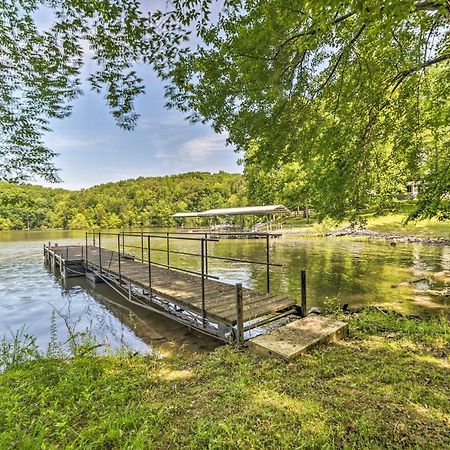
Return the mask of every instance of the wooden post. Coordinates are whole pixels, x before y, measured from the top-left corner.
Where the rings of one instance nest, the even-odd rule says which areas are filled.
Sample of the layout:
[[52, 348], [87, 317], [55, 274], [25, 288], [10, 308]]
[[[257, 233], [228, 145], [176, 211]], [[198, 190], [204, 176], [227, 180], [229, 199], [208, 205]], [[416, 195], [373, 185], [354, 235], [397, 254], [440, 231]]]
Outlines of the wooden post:
[[142, 231], [141, 233], [141, 261], [143, 264], [144, 260], [144, 236]]
[[306, 304], [307, 300], [306, 291], [306, 270], [301, 270], [301, 306], [302, 316], [305, 317], [306, 315]]
[[266, 290], [268, 294], [270, 291], [270, 254], [269, 239], [269, 235], [267, 232], [266, 237]]
[[151, 298], [152, 292], [152, 284], [151, 265], [151, 237], [149, 236], [147, 236], [148, 252], [148, 266], [149, 264], [148, 271], [149, 291], [150, 298]]
[[118, 243], [118, 260], [119, 278], [119, 282], [120, 286], [122, 284], [121, 273], [121, 263], [120, 246], [120, 232], [117, 236], [118, 240], [117, 245]]
[[244, 329], [243, 324], [244, 320], [243, 315], [243, 297], [242, 284], [238, 282], [235, 286], [236, 298], [236, 313], [237, 335], [237, 342], [239, 347], [243, 347], [244, 341]]

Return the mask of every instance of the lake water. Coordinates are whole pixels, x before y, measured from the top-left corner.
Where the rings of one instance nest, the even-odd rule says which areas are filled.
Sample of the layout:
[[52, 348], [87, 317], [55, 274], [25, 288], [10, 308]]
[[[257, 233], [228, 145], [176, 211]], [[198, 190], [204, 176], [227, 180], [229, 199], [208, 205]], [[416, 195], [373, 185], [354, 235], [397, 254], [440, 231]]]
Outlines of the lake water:
[[[24, 327], [27, 332], [37, 337], [39, 345], [44, 349], [49, 340], [51, 321], [55, 321], [60, 341], [67, 339], [67, 321], [80, 332], [87, 330], [99, 340], [114, 348], [126, 347], [133, 351], [146, 352], [198, 351], [211, 349], [218, 345], [217, 341], [196, 333], [175, 322], [137, 307], [128, 305], [106, 285], [89, 285], [82, 277], [64, 280], [44, 266], [42, 245], [50, 241], [62, 244], [84, 244], [84, 233], [73, 231], [36, 231], [32, 232], [0, 232], [0, 336], [7, 336]], [[354, 307], [377, 303], [407, 313], [447, 313], [450, 305], [449, 296], [450, 247], [421, 244], [399, 244], [392, 246], [383, 240], [357, 240], [353, 238], [305, 238], [287, 235], [270, 241], [270, 261], [284, 266], [271, 269], [271, 292], [300, 298], [300, 270], [306, 268], [308, 305], [323, 308], [346, 303]], [[223, 281], [233, 283], [240, 282], [245, 286], [264, 291], [266, 287], [265, 266], [226, 262], [210, 259], [208, 271]], [[224, 240], [209, 244], [209, 254], [215, 256], [265, 261], [265, 242], [261, 240]], [[200, 266], [199, 258], [173, 254], [170, 261], [172, 265], [198, 270]], [[171, 245], [171, 249], [177, 251], [200, 252], [198, 242], [180, 241]], [[104, 237], [101, 244], [115, 249], [117, 239]], [[154, 246], [164, 248], [166, 242], [155, 239]], [[163, 252], [155, 252], [164, 263], [166, 256]], [[126, 242], [131, 245], [140, 243], [137, 239]]]

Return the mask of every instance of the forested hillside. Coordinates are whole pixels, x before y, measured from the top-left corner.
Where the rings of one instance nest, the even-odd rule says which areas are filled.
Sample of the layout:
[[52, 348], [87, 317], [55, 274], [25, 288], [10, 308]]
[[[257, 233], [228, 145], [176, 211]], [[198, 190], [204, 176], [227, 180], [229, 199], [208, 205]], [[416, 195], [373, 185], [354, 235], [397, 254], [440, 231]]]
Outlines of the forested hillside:
[[61, 189], [46, 188], [34, 185], [22, 185], [0, 182], [0, 230], [51, 228], [85, 229], [92, 227], [110, 228], [161, 225], [174, 225], [172, 214], [176, 212], [193, 211], [222, 207], [243, 206], [247, 203], [245, 183], [243, 175], [221, 172], [214, 174], [199, 172], [159, 177], [149, 177], [104, 184], [77, 191], [69, 191]]

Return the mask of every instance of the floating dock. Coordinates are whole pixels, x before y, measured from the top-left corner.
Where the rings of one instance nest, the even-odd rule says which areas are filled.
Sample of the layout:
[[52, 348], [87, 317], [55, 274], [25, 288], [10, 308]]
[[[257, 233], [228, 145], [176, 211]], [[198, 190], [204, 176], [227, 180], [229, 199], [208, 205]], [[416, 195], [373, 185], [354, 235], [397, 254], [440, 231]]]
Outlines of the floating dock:
[[[129, 302], [156, 312], [223, 341], [243, 345], [245, 340], [250, 340], [250, 346], [259, 350], [266, 346], [268, 353], [276, 353], [273, 348], [280, 347], [280, 334], [276, 331], [264, 340], [265, 336], [249, 339], [261, 332], [261, 327], [288, 316], [291, 321], [293, 315], [303, 317], [306, 311], [306, 273], [302, 270], [302, 301], [300, 307], [294, 299], [287, 296], [270, 293], [270, 268], [279, 265], [269, 261], [269, 234], [262, 235], [266, 240], [266, 261], [256, 261], [218, 256], [208, 253], [208, 244], [219, 241], [217, 237], [182, 236], [169, 234], [123, 233], [86, 233], [86, 245], [60, 246], [56, 244], [44, 245], [44, 256], [47, 263], [54, 268], [58, 267], [64, 277], [85, 276], [93, 283], [105, 282]], [[222, 282], [207, 271], [210, 259], [265, 265], [266, 271], [266, 293]], [[200, 258], [200, 272], [194, 271], [198, 264], [189, 269], [174, 266], [170, 254], [177, 254]], [[176, 240], [193, 241], [199, 245], [199, 253], [176, 250], [170, 244]], [[304, 325], [296, 331], [304, 334], [306, 340], [311, 340], [311, 333], [305, 333], [309, 318], [295, 321]], [[166, 264], [154, 260], [154, 253], [163, 251], [167, 254]], [[290, 324], [281, 328], [291, 335], [297, 325]], [[115, 243], [115, 249], [102, 247], [104, 240]], [[288, 355], [298, 354], [298, 344]], [[92, 243], [88, 243], [88, 235], [92, 235]], [[155, 246], [155, 240], [164, 245]], [[278, 339], [278, 345], [273, 343]]]
[[[122, 233], [118, 235], [117, 251], [96, 245], [62, 246], [49, 244], [44, 246], [44, 255], [47, 262], [54, 267], [59, 267], [63, 276], [86, 276], [94, 282], [106, 282], [129, 301], [160, 313], [227, 342], [243, 342], [248, 331], [290, 314], [298, 314], [298, 308], [294, 300], [286, 296], [264, 293], [219, 281], [205, 271], [207, 261], [204, 249], [210, 238], [129, 234]], [[151, 259], [140, 258], [125, 251], [125, 235], [141, 241], [143, 247], [132, 245], [138, 255], [143, 256], [159, 249], [153, 248], [149, 240], [164, 239], [170, 245], [169, 239], [185, 239], [200, 242], [202, 269], [199, 274], [189, 270], [170, 267], [170, 263], [165, 265], [155, 263]], [[105, 238], [104, 233], [97, 238], [97, 243]], [[168, 253], [178, 253], [172, 249]]]

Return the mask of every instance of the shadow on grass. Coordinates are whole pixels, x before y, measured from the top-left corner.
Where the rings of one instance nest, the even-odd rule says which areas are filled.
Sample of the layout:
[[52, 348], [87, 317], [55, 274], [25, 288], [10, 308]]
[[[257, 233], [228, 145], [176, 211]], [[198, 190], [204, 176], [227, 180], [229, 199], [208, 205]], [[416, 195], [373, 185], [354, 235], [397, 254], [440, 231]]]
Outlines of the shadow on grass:
[[158, 359], [153, 357], [94, 357], [69, 360], [37, 360], [1, 375], [0, 394], [1, 410], [6, 412], [0, 415], [0, 447], [40, 448], [44, 444], [48, 446], [84, 448], [389, 448], [448, 448], [450, 444], [450, 390], [448, 360], [448, 323], [433, 321], [431, 325], [372, 312], [368, 316], [354, 319], [349, 339], [314, 351], [292, 362], [265, 359], [224, 346], [209, 354]]

